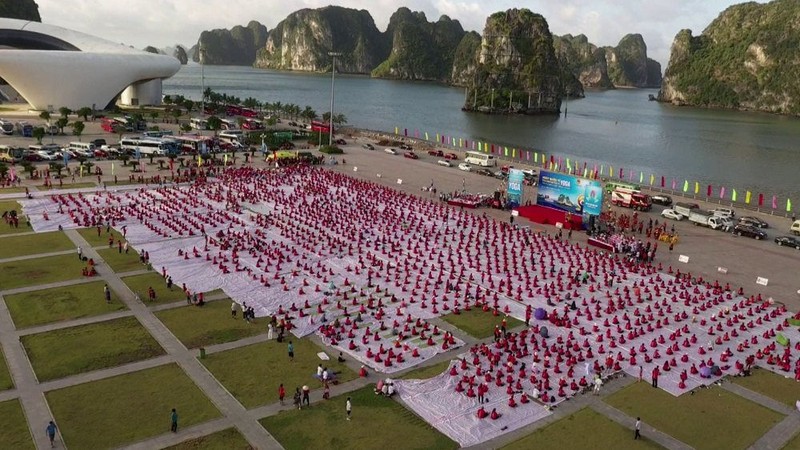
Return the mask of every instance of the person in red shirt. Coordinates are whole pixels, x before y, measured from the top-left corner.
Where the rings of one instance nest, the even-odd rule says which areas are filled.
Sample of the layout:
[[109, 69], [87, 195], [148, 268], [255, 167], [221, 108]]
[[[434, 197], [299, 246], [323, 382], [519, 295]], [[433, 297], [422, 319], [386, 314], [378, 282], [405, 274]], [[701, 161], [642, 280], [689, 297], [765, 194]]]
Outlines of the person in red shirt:
[[285, 392], [286, 394], [285, 389], [283, 384], [280, 384], [279, 389], [278, 391], [280, 404], [282, 405], [284, 404]]
[[657, 388], [658, 386], [658, 378], [660, 374], [660, 371], [657, 364], [653, 369], [652, 374], [652, 387]]

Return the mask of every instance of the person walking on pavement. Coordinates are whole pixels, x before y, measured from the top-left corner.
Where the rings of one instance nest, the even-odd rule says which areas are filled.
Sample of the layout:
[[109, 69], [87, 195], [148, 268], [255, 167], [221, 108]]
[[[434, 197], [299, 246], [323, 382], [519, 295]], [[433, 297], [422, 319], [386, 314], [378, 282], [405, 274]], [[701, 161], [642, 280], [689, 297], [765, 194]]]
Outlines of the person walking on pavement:
[[637, 440], [641, 438], [640, 431], [641, 425], [641, 421], [640, 417], [636, 417], [635, 427], [635, 431], [634, 440]]
[[80, 261], [84, 260], [83, 259], [82, 249], [79, 245], [77, 248], [77, 254]]
[[177, 432], [178, 424], [178, 415], [175, 408], [174, 407], [171, 411], [170, 415], [171, 425], [171, 432], [175, 433]]
[[51, 448], [55, 446], [54, 442], [55, 440], [56, 434], [58, 430], [56, 425], [55, 425], [53, 421], [50, 421], [46, 428], [46, 433], [48, 437], [50, 442]]
[[104, 287], [104, 297], [107, 303], [110, 303], [111, 299], [111, 292], [107, 284]]

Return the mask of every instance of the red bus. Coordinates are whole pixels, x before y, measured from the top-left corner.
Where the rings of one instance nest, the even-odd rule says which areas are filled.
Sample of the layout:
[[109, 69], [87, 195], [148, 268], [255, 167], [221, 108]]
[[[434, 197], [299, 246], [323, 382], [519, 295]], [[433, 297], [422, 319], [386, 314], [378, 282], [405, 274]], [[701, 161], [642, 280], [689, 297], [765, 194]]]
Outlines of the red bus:
[[311, 122], [311, 131], [329, 134], [331, 131], [330, 124], [327, 122], [317, 121], [315, 120]]
[[242, 113], [242, 108], [236, 105], [227, 105], [226, 108], [226, 115], [230, 116], [234, 116], [241, 115]]

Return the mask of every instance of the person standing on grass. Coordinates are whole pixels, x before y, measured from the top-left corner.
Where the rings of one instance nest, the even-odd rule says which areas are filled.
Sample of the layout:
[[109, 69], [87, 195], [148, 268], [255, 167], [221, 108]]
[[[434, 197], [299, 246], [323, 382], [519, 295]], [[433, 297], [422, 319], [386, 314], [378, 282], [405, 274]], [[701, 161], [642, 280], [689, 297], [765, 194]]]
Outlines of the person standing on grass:
[[83, 260], [83, 256], [82, 249], [79, 245], [77, 248], [77, 252], [79, 260], [81, 261]]
[[284, 405], [285, 391], [284, 385], [281, 383], [278, 390], [280, 404], [283, 405]]
[[236, 319], [237, 315], [237, 305], [235, 301], [232, 301], [231, 306], [231, 317], [234, 319]]
[[302, 388], [302, 401], [306, 406], [310, 406], [310, 388], [306, 385], [305, 384]]
[[294, 358], [294, 349], [292, 341], [290, 340], [288, 344], [288, 349], [287, 347], [288, 353], [289, 360], [293, 362]]
[[104, 297], [107, 303], [110, 303], [111, 299], [111, 292], [107, 284], [104, 287]]
[[347, 416], [346, 420], [350, 421], [351, 419], [352, 408], [351, 397], [347, 397], [346, 406], [345, 405], [346, 411], [346, 416]]
[[49, 439], [51, 446], [51, 448], [55, 446], [54, 442], [57, 431], [58, 430], [56, 425], [55, 425], [53, 421], [50, 421], [46, 428], [46, 433]]
[[178, 415], [175, 408], [174, 407], [171, 411], [170, 417], [171, 423], [171, 432], [175, 433], [177, 432], [178, 424]]
[[641, 438], [640, 431], [641, 426], [641, 422], [640, 417], [638, 417], [636, 418], [635, 427], [635, 431], [634, 440], [637, 440]]
[[298, 407], [298, 410], [302, 409], [300, 388], [296, 386], [296, 390], [293, 396], [293, 401], [294, 405]]

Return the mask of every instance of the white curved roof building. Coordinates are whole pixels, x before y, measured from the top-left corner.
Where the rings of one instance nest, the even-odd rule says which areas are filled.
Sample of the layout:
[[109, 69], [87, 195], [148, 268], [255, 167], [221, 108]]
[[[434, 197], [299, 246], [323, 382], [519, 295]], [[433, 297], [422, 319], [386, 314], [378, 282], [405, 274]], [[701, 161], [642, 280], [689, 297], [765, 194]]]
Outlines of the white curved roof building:
[[0, 18], [0, 76], [24, 98], [35, 110], [52, 110], [65, 106], [71, 109], [78, 109], [82, 107], [106, 108], [120, 98], [121, 103], [130, 105], [161, 104], [161, 81], [174, 75], [180, 68], [180, 63], [172, 56], [152, 54], [82, 33], [55, 26], [21, 20]]

